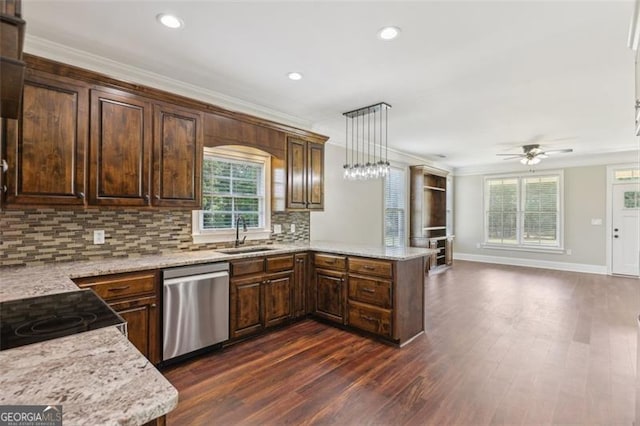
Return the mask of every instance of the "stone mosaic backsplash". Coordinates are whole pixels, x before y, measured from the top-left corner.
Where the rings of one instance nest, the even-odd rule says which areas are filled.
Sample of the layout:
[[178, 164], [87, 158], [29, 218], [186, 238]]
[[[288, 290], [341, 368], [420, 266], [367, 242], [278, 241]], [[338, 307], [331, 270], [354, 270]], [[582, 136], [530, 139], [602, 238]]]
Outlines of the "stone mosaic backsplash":
[[[191, 234], [191, 211], [118, 209], [104, 210], [89, 208], [84, 210], [37, 209], [0, 211], [0, 266], [34, 266], [63, 261], [95, 260], [105, 258], [147, 255], [180, 251], [190, 251], [231, 247], [234, 242], [209, 244], [193, 244]], [[310, 229], [310, 212], [272, 213], [271, 223], [282, 225], [283, 233], [272, 235], [271, 240], [246, 242], [252, 244], [304, 242], [309, 241]], [[93, 245], [93, 230], [104, 230], [106, 237], [105, 244]], [[295, 224], [295, 233], [290, 232], [290, 224]]]

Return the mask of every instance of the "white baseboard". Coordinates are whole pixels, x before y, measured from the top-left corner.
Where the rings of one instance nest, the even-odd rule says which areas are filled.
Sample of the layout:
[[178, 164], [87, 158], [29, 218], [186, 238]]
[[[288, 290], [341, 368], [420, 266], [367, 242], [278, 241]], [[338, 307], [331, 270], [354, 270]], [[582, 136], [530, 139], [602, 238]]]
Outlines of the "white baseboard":
[[454, 260], [461, 260], [497, 264], [516, 266], [541, 268], [555, 270], [586, 273], [605, 275], [607, 274], [607, 267], [604, 265], [596, 265], [549, 261], [507, 257], [493, 256], [454, 252]]

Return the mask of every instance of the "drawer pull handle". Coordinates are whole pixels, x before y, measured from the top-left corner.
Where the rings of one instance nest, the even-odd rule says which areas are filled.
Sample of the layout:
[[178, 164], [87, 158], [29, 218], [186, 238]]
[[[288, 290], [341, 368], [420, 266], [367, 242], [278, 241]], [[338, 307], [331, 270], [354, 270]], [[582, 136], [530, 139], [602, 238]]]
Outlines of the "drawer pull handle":
[[334, 264], [336, 263], [335, 259], [332, 259], [324, 261], [328, 264]]
[[374, 270], [375, 268], [375, 267], [368, 265], [363, 265], [363, 268], [367, 270]]
[[116, 287], [109, 288], [108, 291], [120, 291], [128, 289], [131, 286], [127, 285], [126, 286]]
[[374, 293], [376, 292], [375, 289], [367, 288], [362, 288], [362, 291], [369, 293]]
[[376, 319], [372, 317], [365, 315], [360, 315], [361, 318], [368, 321], [376, 322]]

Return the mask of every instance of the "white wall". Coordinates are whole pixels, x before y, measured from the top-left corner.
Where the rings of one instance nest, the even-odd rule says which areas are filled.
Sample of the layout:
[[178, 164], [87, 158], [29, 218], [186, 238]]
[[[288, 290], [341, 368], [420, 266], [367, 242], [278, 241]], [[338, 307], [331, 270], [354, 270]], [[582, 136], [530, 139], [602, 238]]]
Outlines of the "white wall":
[[[336, 241], [358, 244], [383, 245], [383, 197], [384, 188], [382, 179], [367, 181], [348, 181], [343, 179], [343, 165], [345, 161], [345, 151], [343, 146], [327, 143], [325, 147], [325, 207], [323, 212], [312, 212], [310, 220], [310, 237], [312, 241]], [[409, 206], [408, 192], [409, 188], [409, 165], [427, 164], [436, 167], [444, 167], [431, 161], [390, 151], [389, 160], [393, 166], [405, 168], [407, 177], [407, 210]], [[410, 232], [407, 221], [406, 231]]]
[[324, 212], [311, 212], [311, 241], [325, 240], [361, 244], [381, 245], [383, 241], [383, 181], [379, 179], [368, 181], [348, 181], [343, 179], [344, 148], [331, 144], [325, 144], [325, 165]]
[[[604, 273], [606, 262], [606, 166], [596, 166], [564, 168], [564, 194], [565, 206], [564, 227], [565, 249], [570, 249], [572, 253], [553, 254], [477, 248], [477, 244], [483, 242], [483, 175], [459, 176], [454, 177], [454, 227], [456, 236], [453, 255], [459, 258], [469, 258], [487, 256], [505, 259], [505, 263], [524, 264], [513, 259], [525, 259], [538, 266], [555, 267], [570, 270], [580, 270]], [[603, 225], [591, 225], [591, 218], [601, 218]]]

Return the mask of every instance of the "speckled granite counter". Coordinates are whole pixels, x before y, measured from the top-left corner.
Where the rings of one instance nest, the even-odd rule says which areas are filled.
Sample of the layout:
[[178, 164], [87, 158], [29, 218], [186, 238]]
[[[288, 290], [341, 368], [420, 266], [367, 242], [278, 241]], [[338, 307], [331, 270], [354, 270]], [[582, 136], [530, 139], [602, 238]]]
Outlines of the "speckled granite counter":
[[107, 259], [90, 261], [61, 263], [35, 267], [18, 267], [0, 268], [0, 302], [15, 299], [77, 290], [73, 278], [164, 268], [250, 257], [290, 253], [309, 250], [340, 254], [402, 261], [432, 255], [436, 250], [423, 248], [405, 247], [398, 248], [319, 241], [307, 244], [291, 245], [270, 245], [271, 250], [263, 252], [251, 253], [226, 254], [212, 250], [189, 252], [179, 252], [149, 256]]
[[0, 405], [13, 404], [33, 404], [52, 405], [61, 404], [63, 408], [63, 424], [68, 425], [141, 425], [174, 410], [178, 402], [178, 392], [147, 359], [143, 357], [127, 339], [113, 326], [79, 334], [16, 348], [0, 352]]

